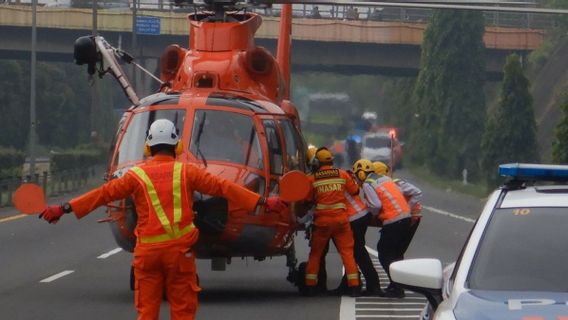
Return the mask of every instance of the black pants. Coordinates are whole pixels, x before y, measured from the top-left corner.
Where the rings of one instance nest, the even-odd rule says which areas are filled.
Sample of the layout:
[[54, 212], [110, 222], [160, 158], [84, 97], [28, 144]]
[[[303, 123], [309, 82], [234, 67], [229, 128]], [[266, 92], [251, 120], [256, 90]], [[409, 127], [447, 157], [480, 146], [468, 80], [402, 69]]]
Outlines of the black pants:
[[[367, 213], [366, 215], [354, 221], [350, 222], [354, 240], [354, 258], [366, 281], [366, 285], [367, 289], [371, 288], [371, 290], [380, 288], [380, 283], [378, 275], [367, 250], [365, 246], [366, 242], [365, 235], [371, 219], [371, 214]], [[346, 288], [347, 286], [347, 281], [345, 273], [339, 286]]]
[[415, 234], [420, 223], [420, 219], [422, 219], [420, 218], [418, 219], [417, 219], [410, 225], [409, 230], [406, 241], [406, 246], [405, 244], [404, 252], [406, 252]]
[[393, 223], [383, 226], [380, 232], [381, 234], [377, 246], [378, 253], [380, 262], [390, 279], [390, 274], [389, 267], [392, 262], [398, 261], [404, 259], [404, 254], [408, 246], [408, 240], [410, 232], [410, 218], [406, 218]]

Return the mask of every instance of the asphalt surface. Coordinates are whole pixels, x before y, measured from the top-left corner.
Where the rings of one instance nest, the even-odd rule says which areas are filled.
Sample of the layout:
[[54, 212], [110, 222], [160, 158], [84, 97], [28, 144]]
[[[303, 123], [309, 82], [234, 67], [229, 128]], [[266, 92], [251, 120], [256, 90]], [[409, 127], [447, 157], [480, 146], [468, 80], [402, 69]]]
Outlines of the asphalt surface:
[[[101, 208], [79, 222], [72, 216], [65, 216], [57, 225], [49, 225], [35, 216], [19, 216], [13, 209], [0, 208], [0, 319], [136, 319], [136, 314], [133, 303], [133, 294], [129, 288], [130, 253], [118, 251], [107, 224], [100, 224], [96, 221], [106, 216]], [[211, 271], [209, 260], [197, 261], [202, 289], [197, 319], [224, 319], [308, 319], [312, 320], [325, 319], [398, 319], [399, 309], [387, 306], [414, 299], [412, 310], [417, 315], [421, 300], [408, 293], [406, 299], [385, 299], [375, 303], [358, 297], [353, 316], [340, 317], [340, 308], [347, 300], [333, 296], [307, 298], [299, 296], [295, 287], [286, 281], [287, 270], [284, 256], [261, 261], [234, 259], [225, 272]], [[425, 209], [421, 225], [407, 253], [407, 258], [420, 257], [437, 257], [447, 264], [455, 260], [483, 204], [479, 199], [437, 189], [413, 180], [424, 192]], [[332, 249], [328, 256], [328, 288], [335, 288], [341, 275], [341, 263], [337, 252]], [[308, 249], [303, 232], [299, 232], [296, 244], [298, 261], [307, 260]], [[367, 232], [368, 247], [376, 250], [379, 229], [372, 228]], [[169, 319], [167, 304], [163, 303], [160, 319]], [[369, 305], [379, 306], [375, 313]], [[62, 199], [52, 199], [51, 203], [58, 203]], [[462, 219], [444, 213], [459, 215]], [[403, 172], [399, 176], [409, 176]]]

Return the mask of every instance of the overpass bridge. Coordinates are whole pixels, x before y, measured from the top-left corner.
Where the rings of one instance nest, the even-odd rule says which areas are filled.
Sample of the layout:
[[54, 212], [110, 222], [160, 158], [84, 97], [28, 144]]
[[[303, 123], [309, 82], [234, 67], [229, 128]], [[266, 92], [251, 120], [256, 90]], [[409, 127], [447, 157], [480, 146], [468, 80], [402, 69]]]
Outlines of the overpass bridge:
[[[420, 60], [420, 48], [426, 23], [420, 22], [294, 18], [293, 23], [293, 45], [292, 66], [294, 72], [311, 71], [328, 71], [351, 74], [378, 74], [408, 76], [417, 74]], [[132, 11], [127, 10], [98, 10], [98, 32], [112, 44], [121, 46], [143, 61], [148, 61], [151, 68], [156, 65], [156, 60], [167, 45], [174, 43], [187, 46], [189, 40], [186, 13], [174, 11], [139, 10], [137, 16], [148, 17], [158, 22], [158, 32], [152, 30], [155, 35], [133, 33], [133, 22]], [[37, 12], [38, 40], [37, 47], [39, 59], [47, 60], [72, 61], [73, 42], [77, 37], [92, 33], [92, 11], [87, 9], [38, 7]], [[544, 30], [516, 27], [491, 27], [487, 26], [484, 39], [487, 50], [486, 69], [492, 79], [500, 78], [506, 55], [514, 52], [524, 55], [542, 44], [545, 34]], [[0, 5], [0, 58], [19, 59], [29, 59], [31, 32], [31, 11], [30, 6]], [[256, 35], [256, 44], [274, 51], [277, 35], [279, 18], [266, 16]], [[137, 51], [131, 49], [132, 42], [137, 43]]]

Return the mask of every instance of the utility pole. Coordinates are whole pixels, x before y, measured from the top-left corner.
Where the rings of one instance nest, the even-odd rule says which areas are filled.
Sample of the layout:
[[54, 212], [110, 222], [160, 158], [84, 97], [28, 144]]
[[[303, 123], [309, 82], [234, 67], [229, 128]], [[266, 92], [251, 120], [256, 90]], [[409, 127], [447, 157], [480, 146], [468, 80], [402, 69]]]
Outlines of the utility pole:
[[[98, 105], [99, 104], [98, 97], [98, 80], [96, 75], [93, 76], [91, 91], [91, 108], [90, 125], [91, 133], [90, 131], [91, 138], [91, 142], [97, 144], [99, 134], [97, 125], [97, 121]], [[97, 0], [93, 0], [92, 5], [92, 35], [96, 36], [98, 32], [98, 5]]]
[[[138, 56], [137, 47], [137, 16], [138, 0], [133, 0], [132, 3], [133, 7], [132, 20], [132, 38], [131, 42], [132, 48], [132, 53], [134, 57]], [[137, 76], [136, 67], [132, 66], [132, 84], [134, 87], [134, 89], [138, 89], [138, 81]]]
[[37, 0], [32, 0], [32, 25], [31, 54], [30, 97], [30, 121], [29, 144], [29, 155], [30, 159], [29, 166], [29, 173], [30, 179], [32, 182], [35, 176], [36, 153], [35, 149], [36, 139], [36, 55], [37, 33], [36, 11], [37, 9]]

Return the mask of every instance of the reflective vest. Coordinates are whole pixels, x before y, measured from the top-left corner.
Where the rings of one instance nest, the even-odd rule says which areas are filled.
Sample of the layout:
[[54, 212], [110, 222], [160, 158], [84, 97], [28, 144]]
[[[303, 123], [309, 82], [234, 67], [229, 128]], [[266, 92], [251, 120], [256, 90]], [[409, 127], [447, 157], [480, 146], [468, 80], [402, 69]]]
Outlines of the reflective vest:
[[325, 169], [316, 171], [313, 176], [314, 180], [312, 184], [314, 191], [314, 195], [316, 203], [315, 211], [316, 215], [321, 212], [341, 212], [346, 210], [345, 198], [344, 194], [345, 190], [346, 179], [341, 176], [339, 169], [330, 167]]
[[352, 195], [345, 191], [345, 197], [347, 201], [347, 213], [350, 222], [358, 219], [364, 216], [368, 213], [368, 207], [361, 198], [358, 194]]
[[394, 181], [387, 176], [381, 176], [373, 174], [366, 179], [365, 183], [369, 183], [373, 188], [377, 194], [381, 203], [382, 207], [378, 217], [384, 226], [385, 225], [410, 217], [410, 209], [407, 202], [404, 197], [404, 196]]
[[190, 205], [182, 206], [182, 197], [187, 199], [187, 189], [185, 181], [182, 175], [184, 163], [176, 162], [172, 162], [164, 165], [138, 167], [134, 167], [130, 169], [144, 189], [146, 199], [149, 209], [148, 223], [144, 229], [137, 232], [138, 242], [145, 244], [159, 243], [168, 241], [177, 240], [196, 230], [193, 221], [193, 212]]

